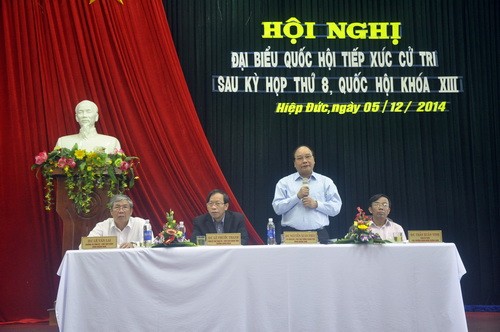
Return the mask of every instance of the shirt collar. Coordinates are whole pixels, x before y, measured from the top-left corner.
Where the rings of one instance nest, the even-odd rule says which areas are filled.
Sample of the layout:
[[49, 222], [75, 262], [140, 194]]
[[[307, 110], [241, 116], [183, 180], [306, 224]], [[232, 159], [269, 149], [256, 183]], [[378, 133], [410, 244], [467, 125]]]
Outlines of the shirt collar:
[[[225, 214], [224, 212], [223, 219], [222, 217], [221, 221], [223, 224], [225, 219]], [[214, 224], [217, 222], [213, 217], [212, 220]]]
[[386, 227], [390, 227], [391, 225], [392, 220], [390, 218], [386, 218], [386, 219], [385, 223], [381, 226], [376, 225], [374, 221], [373, 220], [373, 216], [372, 219], [372, 227], [375, 227], [380, 229]]
[[[297, 172], [296, 171], [295, 181], [300, 181], [298, 180], [302, 181], [302, 176]], [[313, 179], [316, 180], [316, 177], [314, 172], [313, 171], [309, 179], [309, 180]]]
[[[128, 221], [126, 227], [125, 225], [124, 229], [127, 228], [132, 228], [132, 226], [133, 220], [131, 216]], [[111, 228], [113, 228], [117, 230], [119, 230], [119, 229], [116, 225], [114, 220], [113, 220]]]

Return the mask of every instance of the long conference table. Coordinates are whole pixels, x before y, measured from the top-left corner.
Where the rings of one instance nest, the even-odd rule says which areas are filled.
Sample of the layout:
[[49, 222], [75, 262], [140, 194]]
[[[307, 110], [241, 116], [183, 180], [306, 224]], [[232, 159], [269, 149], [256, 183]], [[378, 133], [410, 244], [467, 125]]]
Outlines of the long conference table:
[[56, 317], [61, 331], [292, 331], [467, 331], [467, 327], [460, 283], [460, 278], [467, 273], [454, 243], [420, 244], [403, 244], [376, 245], [287, 245], [265, 246], [208, 246], [196, 247], [78, 250], [67, 251], [59, 268], [60, 281], [56, 305]]

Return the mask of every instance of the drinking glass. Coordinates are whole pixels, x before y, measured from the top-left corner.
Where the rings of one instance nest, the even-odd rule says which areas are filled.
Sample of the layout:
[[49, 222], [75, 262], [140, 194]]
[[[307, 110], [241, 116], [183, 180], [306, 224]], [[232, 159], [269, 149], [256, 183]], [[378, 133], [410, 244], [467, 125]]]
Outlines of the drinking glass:
[[202, 246], [206, 244], [206, 237], [204, 236], [197, 236], [196, 239], [196, 243], [198, 246]]
[[394, 242], [402, 242], [402, 232], [394, 232], [393, 234]]

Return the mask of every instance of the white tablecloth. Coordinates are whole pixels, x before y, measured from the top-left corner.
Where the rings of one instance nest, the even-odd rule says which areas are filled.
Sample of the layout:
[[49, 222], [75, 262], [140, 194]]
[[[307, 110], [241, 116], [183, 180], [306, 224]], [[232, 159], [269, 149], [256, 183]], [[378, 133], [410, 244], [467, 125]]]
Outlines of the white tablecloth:
[[454, 244], [434, 244], [336, 245], [231, 246], [213, 247], [115, 249], [66, 252], [58, 272], [61, 277], [56, 304], [56, 314], [59, 327], [62, 331], [271, 331], [467, 331], [460, 281], [465, 269]]

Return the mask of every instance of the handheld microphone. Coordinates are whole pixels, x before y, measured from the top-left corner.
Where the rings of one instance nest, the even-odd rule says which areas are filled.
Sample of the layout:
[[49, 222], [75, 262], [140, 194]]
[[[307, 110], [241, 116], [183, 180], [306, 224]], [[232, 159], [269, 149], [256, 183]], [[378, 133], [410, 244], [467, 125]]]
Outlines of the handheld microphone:
[[303, 179], [302, 177], [302, 187], [305, 187], [309, 189], [309, 179], [304, 177]]
[[309, 184], [309, 179], [304, 177], [303, 179], [302, 177], [302, 184], [303, 186], [307, 186], [308, 188]]

